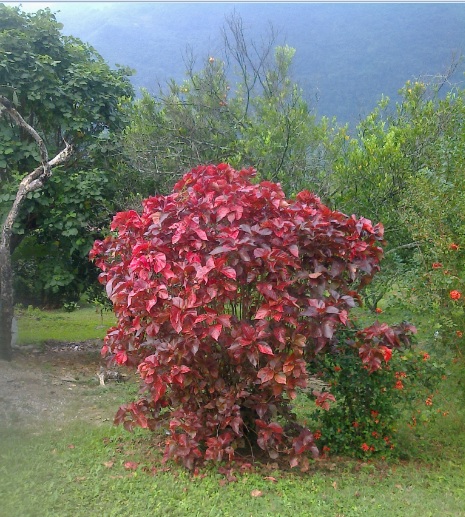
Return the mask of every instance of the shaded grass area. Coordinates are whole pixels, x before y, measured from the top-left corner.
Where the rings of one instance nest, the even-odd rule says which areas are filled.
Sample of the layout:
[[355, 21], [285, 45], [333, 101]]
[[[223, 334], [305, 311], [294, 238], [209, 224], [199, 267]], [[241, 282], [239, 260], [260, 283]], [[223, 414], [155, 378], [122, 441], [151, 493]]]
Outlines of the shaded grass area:
[[67, 312], [63, 309], [46, 311], [42, 311], [38, 309], [31, 308], [16, 310], [16, 316], [19, 322], [19, 329], [17, 342], [19, 345], [24, 344], [39, 344], [51, 340], [64, 342], [83, 341], [95, 339], [102, 339], [105, 335], [107, 329], [111, 326], [115, 324], [115, 316], [111, 313], [105, 312], [101, 313], [97, 311], [92, 307], [87, 307], [71, 312]]

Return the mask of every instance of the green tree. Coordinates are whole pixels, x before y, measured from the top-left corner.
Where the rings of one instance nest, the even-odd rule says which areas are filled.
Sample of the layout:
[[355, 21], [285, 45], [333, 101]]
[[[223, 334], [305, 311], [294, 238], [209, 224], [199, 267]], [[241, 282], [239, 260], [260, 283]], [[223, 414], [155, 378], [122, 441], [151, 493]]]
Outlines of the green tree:
[[[39, 302], [53, 304], [78, 295], [91, 271], [86, 255], [103, 222], [114, 209], [112, 198], [114, 189], [108, 188], [103, 192], [99, 185], [112, 179], [109, 172], [115, 163], [116, 146], [114, 137], [126, 125], [121, 108], [134, 94], [128, 78], [130, 71], [124, 68], [112, 70], [92, 47], [75, 38], [61, 35], [62, 26], [48, 8], [32, 14], [0, 4], [0, 95], [9, 100], [41, 137], [50, 155], [57, 154], [66, 142], [74, 147], [72, 157], [56, 172], [57, 176], [37, 190], [27, 194], [14, 224], [11, 245], [18, 282], [24, 287], [29, 284], [30, 289], [22, 294], [43, 293]], [[7, 117], [0, 118], [0, 218], [6, 216], [15, 198], [18, 186], [24, 175], [35, 168], [40, 158], [36, 144], [27, 132]]]
[[275, 46], [276, 36], [272, 30], [262, 46], [247, 37], [241, 19], [233, 15], [227, 21], [223, 31], [224, 41], [224, 59], [209, 55], [205, 60], [203, 68], [195, 71], [195, 59], [190, 54], [186, 67], [186, 79], [179, 84], [171, 80], [165, 89], [161, 88], [156, 98], [145, 91], [142, 98], [134, 104], [130, 116], [132, 121], [125, 133], [124, 148], [128, 163], [139, 176], [140, 185], [150, 186], [149, 191], [166, 192], [185, 171], [198, 164], [228, 162], [234, 167], [255, 166], [263, 179], [279, 181], [287, 192], [294, 193], [305, 187], [310, 187], [314, 175], [308, 158], [309, 150], [316, 144], [317, 128], [314, 116], [303, 99], [301, 89], [290, 79], [290, 68], [295, 50], [287, 46]]
[[53, 158], [49, 160], [48, 152], [42, 138], [22, 117], [7, 98], [0, 96], [0, 116], [6, 116], [32, 138], [39, 150], [41, 164], [21, 180], [11, 207], [2, 223], [0, 238], [0, 359], [11, 360], [11, 341], [13, 314], [13, 293], [11, 259], [11, 240], [13, 227], [26, 197], [41, 188], [52, 174], [52, 167], [67, 160], [71, 152], [69, 144]]
[[439, 336], [444, 344], [463, 347], [465, 308], [463, 303], [465, 295], [465, 195], [465, 89], [453, 89], [442, 99], [431, 100], [423, 104], [423, 116], [419, 121], [428, 137], [422, 149], [422, 160], [417, 173], [409, 178], [406, 187], [406, 193], [401, 209], [403, 220], [410, 230], [414, 239], [419, 243], [414, 256], [418, 265], [419, 273], [409, 280], [416, 290], [410, 295], [411, 303], [421, 311], [426, 312], [433, 317], [436, 323], [434, 330], [439, 332]]
[[[128, 77], [130, 71], [124, 67], [113, 71], [92, 47], [75, 38], [61, 35], [62, 26], [48, 8], [31, 14], [0, 4], [0, 94], [9, 99], [21, 112], [25, 120], [41, 134], [51, 155], [63, 146], [63, 139], [75, 147], [74, 161], [89, 157], [89, 152], [95, 152], [97, 140], [103, 133], [122, 128], [122, 118], [119, 109], [120, 99], [125, 96], [130, 97], [133, 93]], [[39, 158], [35, 143], [15, 125], [3, 120], [1, 126], [0, 167], [2, 179], [9, 178], [12, 173], [32, 170]]]
[[[108, 218], [112, 189], [105, 189], [103, 180], [110, 177], [100, 171], [111, 167], [115, 146], [114, 135], [125, 126], [121, 108], [133, 94], [126, 69], [112, 70], [94, 49], [75, 38], [63, 36], [54, 15], [47, 9], [31, 14], [0, 4], [0, 220], [1, 224], [0, 259], [0, 356], [6, 359], [11, 357], [11, 328], [13, 300], [11, 254], [21, 262], [14, 267], [25, 274], [26, 281], [37, 280], [32, 289], [40, 288], [46, 297], [61, 301], [68, 295], [76, 296], [90, 272], [87, 256], [92, 240], [99, 235], [101, 221]], [[53, 168], [59, 165], [56, 176], [50, 183]]]
[[[425, 170], [431, 167], [436, 170], [446, 147], [450, 153], [455, 148], [457, 137], [449, 138], [455, 131], [464, 133], [458, 118], [454, 113], [458, 105], [453, 106], [452, 97], [441, 100], [439, 94], [447, 77], [442, 77], [439, 82], [428, 84], [421, 81], [409, 82], [400, 90], [401, 99], [393, 108], [388, 98], [382, 98], [377, 107], [358, 125], [356, 137], [349, 140], [344, 148], [336, 141], [337, 149], [333, 165], [331, 204], [346, 212], [363, 213], [375, 222], [381, 221], [385, 227], [385, 236], [387, 243], [386, 258], [383, 263], [382, 273], [365, 293], [366, 300], [373, 311], [381, 298], [395, 283], [399, 286], [411, 278], [410, 271], [415, 276], [418, 272], [418, 251], [423, 250], [427, 243], [421, 233], [415, 229], [427, 210], [417, 211], [406, 218], [406, 211], [417, 194], [415, 185], [425, 176]], [[328, 147], [335, 146], [330, 140]]]

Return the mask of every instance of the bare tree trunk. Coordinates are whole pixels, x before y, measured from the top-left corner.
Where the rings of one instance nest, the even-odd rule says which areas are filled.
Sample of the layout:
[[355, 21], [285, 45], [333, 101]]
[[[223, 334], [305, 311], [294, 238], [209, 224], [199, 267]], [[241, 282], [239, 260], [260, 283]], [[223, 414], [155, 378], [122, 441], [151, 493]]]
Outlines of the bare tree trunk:
[[13, 294], [11, 272], [11, 260], [9, 250], [2, 248], [0, 251], [0, 359], [10, 361], [12, 357], [12, 350], [11, 346], [12, 336], [13, 306]]
[[59, 154], [49, 161], [46, 147], [42, 139], [38, 134], [21, 116], [16, 110], [8, 99], [0, 96], [0, 116], [6, 114], [19, 126], [26, 130], [36, 142], [40, 151], [42, 164], [24, 178], [19, 185], [15, 200], [2, 226], [0, 240], [0, 359], [11, 360], [12, 354], [12, 324], [14, 312], [13, 300], [13, 290], [11, 256], [10, 252], [11, 244], [12, 227], [19, 213], [21, 205], [28, 193], [37, 190], [42, 187], [51, 174], [52, 167], [66, 161], [72, 152], [72, 148], [68, 144]]

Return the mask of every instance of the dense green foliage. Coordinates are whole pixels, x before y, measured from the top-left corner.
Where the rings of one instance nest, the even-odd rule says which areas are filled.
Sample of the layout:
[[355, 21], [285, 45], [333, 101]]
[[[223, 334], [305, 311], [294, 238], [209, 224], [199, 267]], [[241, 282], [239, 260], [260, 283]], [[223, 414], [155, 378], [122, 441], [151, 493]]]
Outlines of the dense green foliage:
[[[72, 160], [58, 171], [52, 181], [36, 192], [30, 194], [15, 225], [12, 251], [16, 251], [14, 264], [20, 295], [43, 304], [56, 304], [76, 297], [89, 282], [92, 272], [85, 258], [93, 239], [108, 218], [108, 208], [113, 191], [106, 183], [115, 150], [112, 136], [125, 125], [119, 106], [133, 94], [126, 69], [111, 70], [95, 49], [75, 38], [62, 36], [62, 28], [48, 8], [29, 15], [16, 8], [7, 7], [0, 4], [0, 94], [7, 98], [29, 124], [37, 130], [45, 142], [51, 158], [68, 142], [73, 146]], [[36, 143], [7, 118], [1, 117], [0, 122], [0, 215], [4, 216], [8, 211], [14, 198], [19, 181], [37, 166], [38, 154]]]
[[405, 455], [398, 432], [400, 423], [408, 422], [412, 425], [422, 421], [428, 421], [437, 409], [433, 397], [444, 373], [444, 365], [440, 365], [427, 353], [411, 341], [392, 351], [386, 365], [373, 373], [368, 367], [361, 368], [356, 344], [356, 337], [360, 330], [354, 324], [351, 328], [342, 329], [338, 334], [338, 339], [328, 354], [316, 360], [310, 367], [311, 371], [322, 381], [327, 383], [329, 391], [336, 397], [336, 402], [327, 410], [313, 414], [318, 430], [318, 446], [329, 453], [366, 458], [374, 456], [397, 457]]
[[[423, 284], [423, 272], [430, 271], [432, 262], [440, 262], [450, 243], [460, 242], [464, 232], [462, 202], [463, 183], [462, 179], [464, 142], [464, 91], [452, 89], [445, 97], [439, 95], [448, 77], [440, 77], [438, 82], [427, 84], [418, 81], [408, 82], [399, 92], [402, 99], [393, 106], [387, 98], [383, 99], [370, 115], [358, 125], [356, 136], [343, 148], [335, 138], [326, 145], [334, 157], [333, 164], [331, 203], [344, 211], [365, 213], [368, 218], [382, 221], [386, 229], [387, 252], [382, 273], [366, 293], [370, 306], [374, 310], [379, 300], [394, 285], [407, 285], [419, 287]], [[431, 299], [429, 286], [423, 294], [425, 302]], [[422, 281], [416, 281], [419, 274]]]
[[[108, 173], [97, 169], [82, 171], [59, 171], [51, 177], [46, 189], [36, 193], [25, 203], [22, 220], [18, 221], [17, 230], [18, 234], [26, 234], [20, 245], [13, 252], [16, 299], [19, 303], [54, 305], [58, 302], [77, 301], [81, 293], [96, 281], [94, 269], [89, 267], [87, 256], [95, 238], [107, 225], [112, 213], [112, 205], [109, 198], [115, 187], [109, 182]], [[34, 231], [31, 227], [30, 219], [34, 220]]]

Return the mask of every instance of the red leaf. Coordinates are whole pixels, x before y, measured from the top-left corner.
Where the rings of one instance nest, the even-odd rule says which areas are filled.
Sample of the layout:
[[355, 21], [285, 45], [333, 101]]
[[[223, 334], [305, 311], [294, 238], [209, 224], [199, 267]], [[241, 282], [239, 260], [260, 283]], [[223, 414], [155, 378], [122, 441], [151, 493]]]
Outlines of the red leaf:
[[198, 236], [201, 240], [208, 241], [208, 238], [204, 230], [203, 230], [199, 228], [194, 228], [194, 231]]
[[274, 354], [270, 346], [264, 343], [259, 343], [258, 346], [258, 348], [261, 353], [269, 355], [274, 356]]
[[258, 320], [262, 320], [266, 318], [270, 314], [270, 310], [267, 308], [262, 306], [256, 313], [253, 319]]
[[129, 461], [124, 463], [124, 468], [127, 470], [135, 470], [138, 468], [139, 464], [140, 463], [133, 462], [129, 462]]
[[217, 342], [222, 330], [222, 325], [220, 324], [216, 324], [218, 325], [214, 325], [209, 328], [209, 335], [212, 336]]
[[295, 245], [290, 245], [288, 249], [292, 255], [298, 258], [299, 256], [299, 250], [297, 246]]
[[229, 252], [236, 249], [235, 247], [226, 245], [222, 245], [215, 248], [210, 252], [210, 255], [215, 255]]
[[277, 479], [274, 477], [270, 476], [266, 476], [262, 479], [274, 482], [277, 482]]
[[227, 277], [231, 279], [236, 279], [236, 270], [231, 267], [226, 266], [221, 269], [221, 273]]
[[122, 365], [126, 363], [128, 358], [125, 350], [121, 351], [121, 350], [117, 352], [115, 356], [115, 360], [118, 364]]
[[383, 357], [386, 363], [391, 359], [392, 355], [392, 349], [389, 348], [385, 346], [381, 346], [379, 347], [383, 355]]
[[281, 372], [274, 374], [274, 380], [279, 384], [286, 384], [287, 382], [287, 378], [285, 374]]
[[223, 327], [227, 327], [230, 328], [231, 326], [231, 321], [230, 323], [231, 317], [231, 315], [225, 314], [223, 315], [219, 315], [217, 316], [217, 320], [220, 322]]
[[216, 214], [217, 216], [216, 221], [218, 222], [226, 216], [230, 211], [230, 210], [226, 205], [225, 207], [224, 205], [219, 207]]
[[155, 253], [151, 258], [153, 266], [153, 270], [157, 273], [161, 271], [165, 268], [167, 262], [166, 257], [166, 255], [162, 253]]
[[267, 367], [263, 367], [265, 368], [260, 369], [257, 374], [257, 377], [261, 380], [262, 384], [271, 380], [274, 376], [274, 372], [271, 368]]
[[286, 342], [286, 330], [285, 328], [281, 326], [282, 327], [275, 327], [273, 330], [273, 334], [276, 339], [282, 344], [285, 344]]
[[181, 314], [181, 310], [178, 308], [173, 306], [171, 309], [170, 314], [170, 321], [174, 329], [178, 334], [182, 331]]

